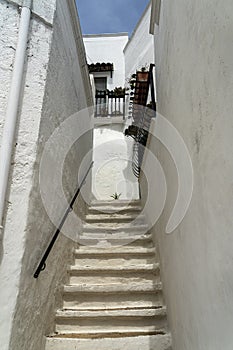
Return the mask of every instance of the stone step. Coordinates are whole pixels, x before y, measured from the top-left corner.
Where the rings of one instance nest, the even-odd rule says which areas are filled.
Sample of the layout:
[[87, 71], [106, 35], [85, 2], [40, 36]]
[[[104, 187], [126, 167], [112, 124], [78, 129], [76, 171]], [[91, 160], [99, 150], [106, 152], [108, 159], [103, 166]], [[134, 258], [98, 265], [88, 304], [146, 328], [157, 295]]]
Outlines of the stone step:
[[167, 329], [166, 312], [166, 307], [158, 309], [145, 309], [103, 310], [92, 311], [80, 310], [61, 310], [56, 313], [56, 325], [55, 332], [65, 334], [65, 333], [80, 334], [91, 334], [114, 333], [119, 333], [124, 334], [128, 332], [131, 333], [135, 331], [138, 332], [142, 329], [144, 332], [146, 327], [153, 327], [153, 331], [160, 331], [166, 333]]
[[89, 319], [103, 318], [107, 320], [111, 318], [116, 318], [141, 317], [162, 317], [166, 316], [166, 308], [167, 307], [163, 306], [159, 308], [145, 308], [147, 309], [139, 308], [128, 309], [108, 310], [105, 309], [101, 310], [64, 310], [64, 309], [56, 311], [56, 319], [60, 318], [65, 319], [75, 319], [80, 318], [84, 319]]
[[134, 214], [128, 213], [104, 213], [90, 214], [86, 215], [86, 217], [85, 221], [88, 223], [103, 223], [101, 224], [108, 223], [122, 223], [126, 222], [143, 223], [145, 222], [145, 216], [140, 214], [140, 212], [138, 213], [132, 213]]
[[160, 291], [162, 290], [162, 283], [160, 282], [156, 283], [152, 282], [145, 285], [141, 283], [125, 284], [119, 284], [115, 283], [111, 284], [93, 284], [89, 283], [76, 285], [75, 284], [71, 285], [65, 285], [64, 288], [64, 293], [76, 294], [79, 293], [91, 293], [93, 294], [102, 293], [103, 298], [105, 294], [113, 294], [117, 293], [119, 294], [124, 293], [122, 294], [129, 293], [144, 293]]
[[124, 284], [129, 283], [148, 283], [148, 281], [152, 281], [152, 280], [159, 283], [160, 279], [158, 275], [155, 276], [151, 274], [148, 274], [143, 276], [138, 274], [136, 275], [132, 275], [128, 276], [125, 274], [126, 275], [112, 274], [113, 275], [107, 274], [95, 274], [97, 275], [87, 273], [87, 275], [82, 275], [72, 274], [70, 277], [70, 283], [75, 284], [82, 284], [87, 283], [87, 279], [89, 279], [90, 283], [92, 283], [97, 284], [102, 282], [110, 284], [112, 283], [116, 283], [116, 284], [120, 283]]
[[134, 289], [124, 284], [123, 286], [118, 284], [112, 284], [101, 285], [99, 284], [97, 289], [94, 284], [86, 286], [82, 284], [78, 286], [73, 285], [65, 287], [63, 294], [63, 309], [84, 309], [88, 310], [105, 309], [134, 308], [144, 308], [159, 307], [163, 305], [162, 287], [160, 283], [156, 283], [157, 288], [153, 286], [153, 283], [150, 284], [149, 288], [145, 288], [145, 283], [141, 284], [134, 283], [138, 288]]
[[95, 207], [108, 206], [113, 207], [111, 206], [118, 207], [125, 207], [129, 205], [132, 206], [141, 206], [141, 201], [139, 200], [95, 200], [91, 202], [90, 207]]
[[92, 206], [88, 208], [88, 213], [91, 214], [96, 214], [103, 213], [107, 214], [108, 213], [113, 214], [111, 213], [125, 214], [127, 214], [125, 213], [134, 215], [136, 213], [140, 213], [142, 210], [141, 206], [137, 206], [135, 205], [133, 206], [131, 205], [119, 207], [120, 206], [116, 206], [110, 205], [112, 206], [107, 205], [109, 206]]
[[106, 265], [102, 266], [92, 265], [81, 265], [83, 266], [77, 265], [71, 265], [68, 271], [70, 273], [85, 274], [83, 275], [94, 274], [121, 274], [119, 275], [126, 274], [141, 274], [151, 272], [155, 274], [159, 273], [159, 265], [158, 263], [156, 264], [150, 264], [139, 266], [134, 265], [118, 266], [110, 266]]
[[101, 324], [99, 328], [93, 328], [93, 326], [87, 327], [83, 329], [80, 329], [80, 331], [76, 330], [65, 331], [57, 331], [57, 329], [55, 334], [57, 334], [63, 336], [71, 337], [75, 337], [76, 336], [80, 338], [93, 337], [93, 338], [112, 337], [116, 336], [120, 337], [130, 335], [135, 335], [140, 336], [138, 335], [159, 334], [166, 334], [166, 329], [163, 328], [158, 330], [156, 326], [149, 326], [145, 325], [144, 328], [141, 323], [137, 326], [131, 327], [127, 327], [125, 323], [121, 326], [117, 327], [102, 328]]
[[151, 235], [148, 231], [148, 227], [145, 223], [145, 218], [141, 213], [140, 200], [130, 202], [123, 200], [92, 201], [83, 231], [79, 237], [79, 243], [74, 251], [74, 264], [68, 267], [69, 284], [64, 286], [63, 295], [63, 309], [57, 311], [55, 319], [55, 334], [47, 338], [46, 350], [88, 350], [92, 349], [109, 350], [171, 350], [171, 338], [167, 331], [167, 324], [166, 309], [164, 305], [158, 258]]
[[99, 258], [103, 259], [116, 258], [114, 257], [120, 258], [120, 257], [125, 259], [130, 258], [138, 258], [136, 259], [143, 258], [149, 256], [153, 257], [156, 253], [156, 249], [154, 247], [150, 248], [140, 247], [128, 246], [109, 248], [104, 248], [98, 247], [94, 248], [90, 248], [86, 246], [79, 246], [78, 248], [74, 250], [74, 256], [77, 258], [94, 258], [92, 259]]
[[137, 238], [133, 237], [132, 238], [128, 237], [111, 239], [107, 238], [85, 238], [81, 237], [80, 239], [79, 237], [79, 241], [83, 246], [87, 246], [90, 248], [105, 248], [107, 247], [112, 248], [117, 247], [121, 247], [126, 245], [134, 247], [139, 247], [143, 246], [148, 248], [152, 248], [153, 247], [153, 243], [151, 239], [145, 240], [141, 240]]
[[75, 334], [80, 335], [91, 334], [100, 335], [108, 333], [114, 334], [119, 333], [123, 335], [128, 333], [139, 332], [145, 333], [146, 330], [155, 331], [166, 333], [167, 329], [166, 316], [166, 312], [159, 310], [154, 311], [152, 310], [140, 310], [134, 313], [129, 310], [110, 312], [109, 316], [107, 311], [95, 311], [92, 313], [96, 313], [96, 316], [91, 316], [89, 310], [89, 315], [83, 316], [77, 316], [83, 313], [80, 311], [67, 310], [65, 311], [61, 311], [56, 317], [56, 322], [55, 333], [66, 334]]
[[142, 261], [138, 259], [133, 260], [133, 259], [126, 260], [122, 259], [110, 259], [106, 260], [94, 259], [90, 259], [87, 261], [82, 259], [78, 259], [76, 264], [69, 266], [68, 272], [72, 273], [82, 274], [86, 275], [90, 273], [97, 274], [133, 274], [133, 273], [137, 274], [141, 274], [145, 273], [152, 272], [156, 274], [159, 273], [159, 263], [154, 263], [153, 259]]
[[134, 246], [113, 247], [108, 249], [104, 248], [91, 248], [87, 246], [81, 246], [74, 251], [74, 261], [76, 265], [80, 265], [82, 266], [94, 264], [96, 266], [105, 266], [106, 264], [109, 266], [121, 266], [134, 265], [139, 266], [144, 265], [148, 263], [155, 263], [158, 261], [158, 257], [155, 248], [145, 248]]
[[152, 236], [147, 234], [129, 235], [103, 235], [105, 234], [96, 235], [84, 233], [83, 234], [79, 236], [79, 243], [83, 245], [93, 247], [97, 246], [102, 247], [108, 247], [110, 248], [114, 246], [118, 246], [116, 247], [128, 245], [133, 246], [141, 246], [149, 248], [149, 247], [153, 247], [153, 245]]
[[136, 225], [137, 224], [132, 225], [127, 223], [128, 224], [116, 224], [114, 225], [105, 223], [101, 226], [102, 225], [90, 224], [84, 224], [83, 228], [83, 232], [86, 233], [119, 233], [117, 232], [125, 233], [123, 232], [128, 233], [132, 232], [137, 233], [147, 233], [148, 231], [148, 225], [144, 224]]
[[104, 283], [110, 284], [113, 283], [146, 283], [149, 281], [159, 281], [159, 264], [149, 264], [147, 265], [138, 267], [134, 266], [117, 266], [113, 267], [109, 266], [101, 266], [103, 267], [95, 266], [71, 266], [68, 271], [70, 276], [70, 284], [74, 284], [91, 283], [95, 284]]
[[105, 295], [104, 301], [101, 294], [84, 294], [80, 295], [79, 299], [75, 299], [72, 294], [64, 294], [63, 307], [68, 310], [92, 310], [109, 309], [130, 308], [134, 308], [139, 307], [143, 308], [160, 307], [163, 305], [163, 298], [161, 292], [156, 293], [147, 293], [142, 296], [139, 294], [135, 294], [130, 296], [126, 294], [122, 294], [118, 296], [116, 292], [116, 294]]
[[61, 336], [55, 335], [51, 337], [47, 337], [46, 342], [46, 350], [89, 350], [93, 349], [100, 350], [153, 350], [171, 350], [171, 338], [170, 334], [159, 335], [161, 334], [151, 335], [143, 334], [143, 336], [135, 334], [132, 336], [128, 335], [123, 337], [118, 334], [114, 335], [109, 335], [107, 334], [103, 339], [102, 335], [101, 338], [96, 338], [93, 336], [88, 337], [85, 339], [74, 338], [72, 337], [60, 335]]
[[[113, 232], [84, 232], [79, 235], [79, 238], [85, 237], [98, 238], [119, 238], [126, 237], [130, 238], [133, 237], [138, 238], [145, 235], [146, 236], [150, 235], [148, 233], [140, 232], [122, 232], [116, 231], [118, 232], [111, 231]], [[151, 238], [152, 240], [152, 236], [150, 236]]]
[[83, 254], [79, 256], [75, 256], [75, 265], [80, 267], [84, 266], [93, 266], [97, 268], [103, 268], [106, 266], [115, 268], [131, 266], [138, 267], [140, 268], [148, 264], [154, 264], [155, 262], [155, 256], [151, 255], [132, 256], [116, 255], [118, 254], [112, 255], [102, 255], [100, 256], [96, 255], [92, 256]]
[[97, 247], [104, 248], [108, 247], [112, 248], [117, 247], [121, 247], [126, 245], [134, 247], [139, 247], [143, 246], [149, 248], [153, 247], [153, 243], [150, 239], [146, 240], [143, 241], [135, 238], [134, 239], [130, 238], [126, 238], [122, 239], [121, 238], [115, 239], [103, 239], [85, 238], [80, 238], [79, 240], [80, 244], [81, 244], [90, 248], [99, 248]]

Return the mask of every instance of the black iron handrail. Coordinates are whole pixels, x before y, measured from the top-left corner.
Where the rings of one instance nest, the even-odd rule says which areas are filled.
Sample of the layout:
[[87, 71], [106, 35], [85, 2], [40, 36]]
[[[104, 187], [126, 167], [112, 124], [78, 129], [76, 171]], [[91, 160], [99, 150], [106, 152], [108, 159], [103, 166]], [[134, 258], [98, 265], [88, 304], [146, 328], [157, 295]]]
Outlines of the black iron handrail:
[[46, 261], [57, 239], [66, 220], [69, 213], [73, 210], [73, 206], [81, 190], [81, 189], [85, 183], [87, 177], [94, 163], [94, 161], [92, 161], [85, 175], [75, 193], [67, 209], [66, 210], [64, 215], [49, 244], [34, 274], [34, 278], [38, 278], [41, 272], [45, 270], [46, 266]]

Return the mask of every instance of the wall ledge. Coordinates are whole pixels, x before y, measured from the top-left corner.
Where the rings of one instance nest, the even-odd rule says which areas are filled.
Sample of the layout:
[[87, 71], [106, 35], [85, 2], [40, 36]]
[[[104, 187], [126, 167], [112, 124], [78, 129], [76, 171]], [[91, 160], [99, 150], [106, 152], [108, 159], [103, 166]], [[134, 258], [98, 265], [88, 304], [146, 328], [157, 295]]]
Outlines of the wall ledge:
[[161, 0], [152, 0], [151, 14], [150, 29], [150, 34], [153, 34], [154, 36], [155, 28], [155, 24], [159, 25], [160, 14], [161, 6]]

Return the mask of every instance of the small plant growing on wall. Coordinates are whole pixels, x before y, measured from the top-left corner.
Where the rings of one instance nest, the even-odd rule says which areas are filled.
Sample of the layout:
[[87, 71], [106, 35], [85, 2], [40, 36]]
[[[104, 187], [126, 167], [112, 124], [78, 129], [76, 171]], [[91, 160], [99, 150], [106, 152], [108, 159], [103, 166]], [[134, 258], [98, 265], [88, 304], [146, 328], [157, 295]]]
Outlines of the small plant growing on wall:
[[118, 200], [120, 198], [121, 194], [122, 193], [119, 194], [115, 192], [114, 194], [109, 197], [113, 198], [114, 200]]

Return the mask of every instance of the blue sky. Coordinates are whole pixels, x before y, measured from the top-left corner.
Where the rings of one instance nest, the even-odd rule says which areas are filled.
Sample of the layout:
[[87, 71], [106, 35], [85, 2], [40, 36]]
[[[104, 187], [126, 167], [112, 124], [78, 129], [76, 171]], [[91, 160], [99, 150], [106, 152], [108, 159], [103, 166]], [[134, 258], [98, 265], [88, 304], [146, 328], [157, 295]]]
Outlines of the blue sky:
[[127, 32], [131, 33], [142, 14], [149, 1], [150, 0], [76, 0], [77, 5], [83, 34], [91, 34], [123, 32]]

